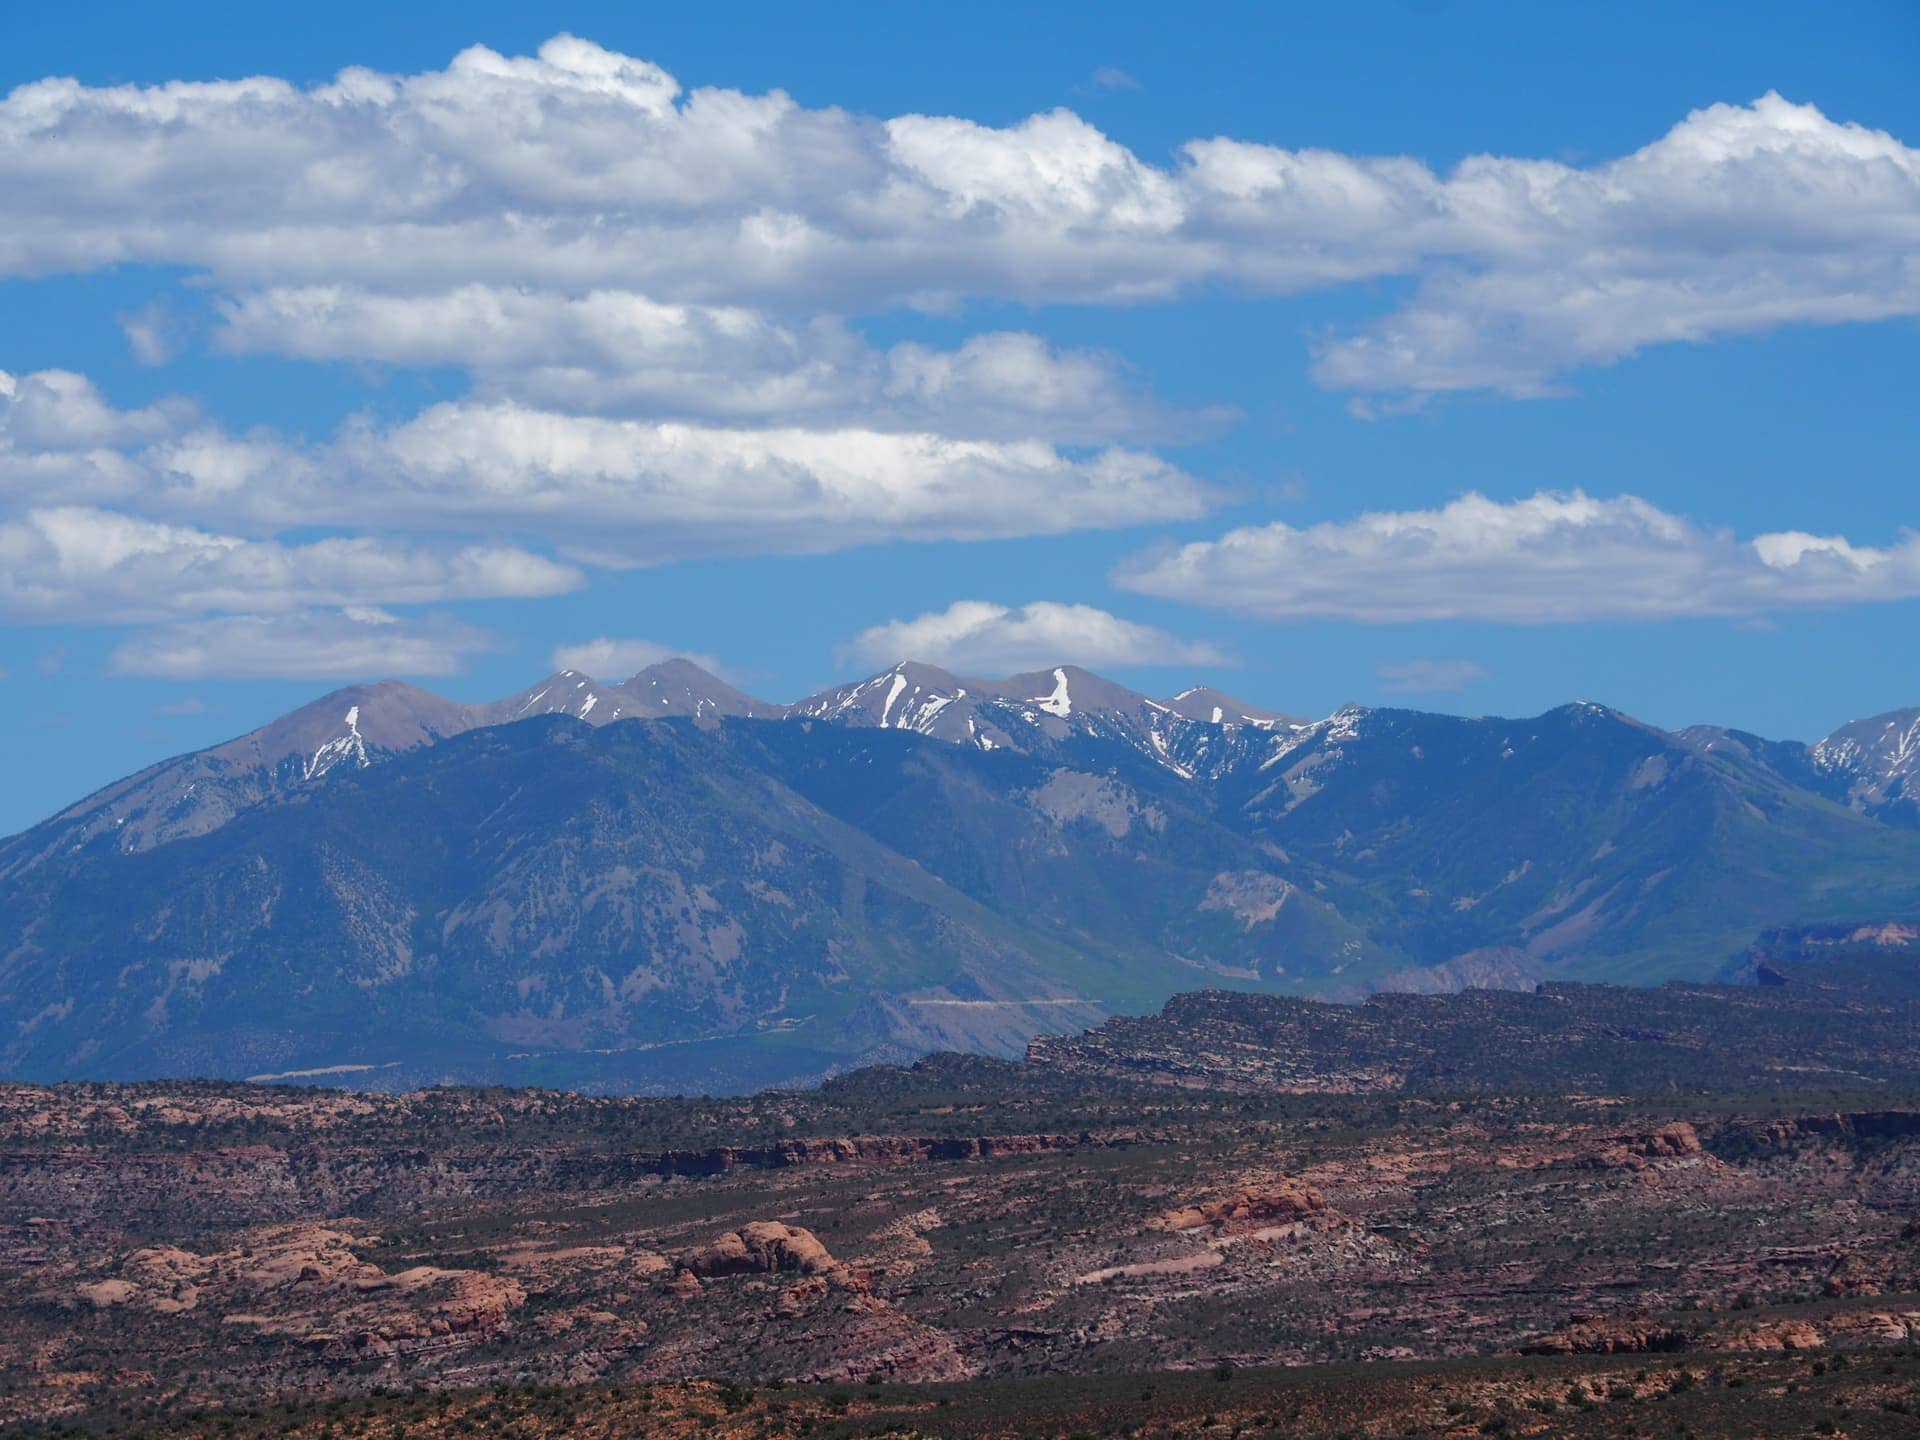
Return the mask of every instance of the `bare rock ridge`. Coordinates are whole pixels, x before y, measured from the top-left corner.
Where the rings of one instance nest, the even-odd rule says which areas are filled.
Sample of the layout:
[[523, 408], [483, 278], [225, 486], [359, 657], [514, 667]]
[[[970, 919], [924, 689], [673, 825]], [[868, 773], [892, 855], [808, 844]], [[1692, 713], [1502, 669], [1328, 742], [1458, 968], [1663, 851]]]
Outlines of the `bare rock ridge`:
[[[1304, 745], [1302, 760], [1344, 738], [1366, 711], [1353, 706], [1317, 723], [1252, 706], [1203, 684], [1158, 701], [1073, 665], [996, 678], [965, 677], [912, 661], [786, 705], [758, 700], [685, 659], [676, 657], [612, 685], [576, 671], [562, 671], [499, 701], [464, 705], [394, 679], [342, 688], [232, 741], [159, 763], [99, 791], [0, 848], [0, 879], [48, 857], [100, 844], [125, 854], [209, 832], [277, 793], [471, 730], [548, 715], [565, 715], [596, 726], [624, 719], [688, 718], [702, 724], [734, 719], [821, 721], [858, 728], [896, 729], [985, 750], [1043, 751], [1074, 735], [1118, 740], [1183, 778], [1216, 779], [1258, 750], [1258, 762], [1270, 763]], [[1725, 727], [1696, 726], [1675, 735], [1686, 746], [1781, 776], [1891, 825], [1920, 826], [1920, 707], [1853, 722], [1814, 745], [1770, 741]]]
[[1183, 775], [1197, 756], [1225, 759], [1224, 737], [1238, 728], [1296, 730], [1302, 724], [1199, 687], [1160, 703], [1073, 666], [998, 680], [960, 677], [906, 661], [881, 674], [783, 706], [753, 698], [685, 658], [657, 663], [614, 685], [573, 670], [557, 672], [509, 698], [464, 705], [395, 679], [343, 688], [227, 743], [162, 762], [103, 789], [0, 848], [0, 878], [25, 870], [42, 859], [102, 844], [124, 854], [207, 833], [276, 795], [470, 730], [561, 714], [597, 726], [624, 719], [687, 718], [704, 725], [736, 718], [825, 720], [850, 726], [901, 729], [956, 743], [1029, 752], [1076, 733], [1119, 736]]
[[597, 725], [630, 718], [647, 719], [685, 717], [704, 722], [736, 717], [775, 719], [785, 714], [785, 708], [754, 699], [687, 660], [673, 659], [648, 667], [621, 683], [609, 685], [577, 671], [559, 671], [516, 695], [491, 704], [469, 707], [472, 727], [510, 723], [539, 715], [562, 714]]
[[95, 1311], [122, 1309], [165, 1317], [207, 1311], [224, 1325], [249, 1334], [279, 1338], [336, 1355], [387, 1354], [445, 1337], [488, 1334], [500, 1330], [527, 1296], [516, 1280], [471, 1270], [418, 1265], [391, 1273], [361, 1259], [355, 1249], [359, 1237], [331, 1226], [307, 1222], [265, 1228], [243, 1247], [204, 1254], [170, 1244], [134, 1250], [111, 1277], [76, 1286], [75, 1297]]
[[405, 683], [389, 680], [335, 691], [252, 732], [209, 749], [163, 761], [99, 791], [0, 849], [0, 879], [52, 855], [70, 853], [103, 841], [124, 854], [211, 832], [275, 793], [320, 780], [340, 766], [354, 767], [474, 728], [472, 709]]
[[960, 677], [930, 666], [905, 661], [880, 674], [806, 698], [789, 709], [790, 716], [862, 727], [897, 729], [986, 750], [1037, 751], [1078, 735], [1118, 740], [1181, 777], [1215, 776], [1247, 752], [1249, 738], [1304, 731], [1305, 722], [1247, 706], [1201, 686], [1165, 700], [1155, 700], [1072, 665], [995, 679]]
[[1298, 719], [1273, 711], [1251, 706], [1211, 686], [1201, 685], [1189, 688], [1161, 702], [1169, 709], [1189, 719], [1214, 724], [1252, 725], [1262, 728], [1294, 728], [1301, 723]]
[[1808, 755], [1816, 771], [1828, 777], [1846, 804], [1863, 812], [1909, 825], [1920, 825], [1920, 708], [1910, 708], [1847, 724], [1812, 747]]
[[1287, 1177], [1268, 1183], [1180, 1207], [1156, 1217], [1153, 1227], [1178, 1234], [1205, 1230], [1217, 1233], [1255, 1230], [1298, 1223], [1324, 1223], [1343, 1219], [1330, 1210], [1321, 1191]]
[[1920, 828], [1920, 706], [1849, 722], [1813, 745], [1771, 740], [1721, 726], [1694, 726], [1678, 735], [1705, 750], [1735, 756], [1749, 764], [1772, 771], [1792, 783], [1807, 787], [1857, 812], [1903, 828]]
[[28, 868], [39, 860], [104, 842], [120, 853], [131, 853], [216, 830], [236, 815], [284, 791], [317, 782], [338, 769], [366, 768], [384, 758], [476, 729], [548, 715], [566, 715], [596, 726], [625, 718], [687, 717], [703, 723], [733, 717], [780, 718], [787, 709], [756, 700], [684, 659], [659, 663], [614, 686], [573, 671], [558, 672], [511, 697], [474, 706], [451, 701], [396, 679], [348, 687], [330, 694], [230, 742], [162, 762], [97, 792], [0, 850], [0, 879]]

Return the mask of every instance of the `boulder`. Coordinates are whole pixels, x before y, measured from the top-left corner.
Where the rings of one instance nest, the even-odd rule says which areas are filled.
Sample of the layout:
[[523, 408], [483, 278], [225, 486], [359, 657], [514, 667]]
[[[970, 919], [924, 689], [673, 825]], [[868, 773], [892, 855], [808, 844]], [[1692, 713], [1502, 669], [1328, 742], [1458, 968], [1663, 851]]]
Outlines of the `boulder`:
[[682, 1266], [696, 1277], [774, 1273], [823, 1274], [835, 1268], [835, 1261], [823, 1244], [808, 1230], [772, 1221], [750, 1223], [683, 1257]]
[[139, 1293], [139, 1285], [123, 1279], [108, 1279], [78, 1287], [78, 1296], [97, 1309], [106, 1309], [126, 1304]]

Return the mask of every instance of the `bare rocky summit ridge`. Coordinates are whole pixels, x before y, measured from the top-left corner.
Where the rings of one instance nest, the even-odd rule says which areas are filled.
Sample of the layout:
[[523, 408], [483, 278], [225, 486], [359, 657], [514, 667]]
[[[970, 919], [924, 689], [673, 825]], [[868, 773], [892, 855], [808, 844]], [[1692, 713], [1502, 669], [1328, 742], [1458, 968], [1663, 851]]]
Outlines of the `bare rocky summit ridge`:
[[1809, 757], [1815, 770], [1828, 777], [1849, 806], [1890, 822], [1920, 827], [1920, 708], [1909, 708], [1850, 723], [1810, 748]]
[[1251, 725], [1263, 728], [1292, 729], [1306, 724], [1302, 718], [1250, 705], [1211, 686], [1198, 684], [1165, 699], [1162, 703], [1169, 709], [1189, 719], [1212, 724]]
[[1268, 732], [1293, 733], [1306, 722], [1252, 709], [1210, 690], [1196, 688], [1165, 700], [1155, 700], [1073, 665], [996, 679], [958, 676], [932, 666], [903, 662], [875, 676], [803, 699], [788, 710], [793, 717], [866, 727], [902, 730], [961, 745], [1044, 753], [1077, 736], [1117, 741], [1181, 777], [1214, 776], [1250, 753], [1251, 743]]
[[707, 720], [733, 716], [778, 717], [784, 709], [755, 700], [689, 662], [669, 659], [613, 686], [574, 671], [557, 672], [514, 696], [474, 706], [448, 700], [401, 681], [390, 680], [338, 690], [260, 728], [208, 750], [174, 758], [107, 787], [26, 834], [31, 843], [0, 845], [0, 880], [49, 857], [105, 843], [118, 853], [132, 853], [215, 830], [246, 810], [345, 770], [367, 768], [383, 759], [480, 728], [548, 715], [566, 715], [598, 726], [622, 718], [686, 717]]
[[842, 724], [902, 729], [956, 743], [1030, 751], [1079, 732], [1120, 736], [1176, 767], [1211, 748], [1225, 754], [1209, 731], [1217, 727], [1289, 728], [1300, 724], [1199, 688], [1159, 703], [1075, 667], [996, 680], [959, 678], [932, 667], [905, 662], [877, 676], [787, 705], [760, 701], [685, 659], [669, 659], [614, 684], [572, 670], [556, 672], [513, 696], [475, 706], [452, 701], [397, 680], [346, 687], [230, 742], [160, 763], [103, 789], [0, 848], [0, 879], [48, 858], [104, 845], [125, 854], [210, 832], [248, 809], [344, 769], [364, 768], [393, 755], [479, 728], [560, 714], [597, 726], [623, 719], [825, 719]]
[[1680, 732], [1681, 737], [1709, 751], [1739, 757], [1884, 823], [1910, 828], [1920, 827], [1920, 707], [1898, 710], [1847, 723], [1813, 745], [1767, 739], [1721, 726], [1696, 726]]
[[164, 761], [103, 789], [10, 842], [0, 842], [0, 881], [57, 856], [98, 848], [129, 854], [212, 832], [248, 810], [295, 789], [319, 782], [338, 769], [364, 767], [379, 758], [464, 732], [474, 724], [470, 709], [399, 681], [391, 680], [336, 691], [252, 732], [212, 748]]
[[[575, 671], [557, 672], [514, 696], [476, 706], [452, 701], [397, 680], [346, 687], [230, 742], [166, 761], [106, 787], [0, 849], [0, 879], [46, 858], [106, 841], [123, 853], [205, 833], [289, 788], [317, 782], [340, 766], [355, 767], [481, 727], [559, 713], [599, 726], [621, 719], [799, 719], [896, 729], [984, 749], [1044, 750], [1075, 734], [1117, 739], [1182, 776], [1216, 778], [1249, 756], [1248, 741], [1268, 734], [1276, 739], [1255, 757], [1264, 767], [1316, 735], [1338, 741], [1364, 711], [1354, 708], [1316, 724], [1250, 705], [1203, 684], [1158, 701], [1072, 665], [1001, 678], [965, 677], [911, 661], [787, 705], [758, 700], [685, 659], [670, 659], [613, 684]], [[1889, 823], [1920, 827], [1920, 802], [1907, 792], [1920, 772], [1920, 708], [1849, 723], [1815, 745], [1770, 741], [1725, 727], [1697, 726], [1676, 733], [1689, 746], [1776, 773]]]

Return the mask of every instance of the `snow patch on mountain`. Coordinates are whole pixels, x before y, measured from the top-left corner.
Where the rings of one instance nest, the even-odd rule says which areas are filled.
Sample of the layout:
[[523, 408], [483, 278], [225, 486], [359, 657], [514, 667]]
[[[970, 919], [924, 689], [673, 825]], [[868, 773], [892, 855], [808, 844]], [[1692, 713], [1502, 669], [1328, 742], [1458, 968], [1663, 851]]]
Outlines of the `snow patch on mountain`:
[[1043, 710], [1059, 718], [1067, 718], [1072, 714], [1073, 708], [1068, 677], [1065, 669], [1055, 669], [1053, 673], [1055, 685], [1051, 693], [1044, 697], [1034, 697], [1034, 701]]
[[359, 728], [360, 706], [354, 705], [348, 708], [344, 716], [346, 733], [321, 745], [304, 764], [302, 780], [311, 781], [321, 778], [340, 763], [350, 760], [359, 768], [366, 768], [371, 764], [365, 741]]
[[1907, 825], [1920, 824], [1920, 708], [1892, 712], [1849, 724], [1813, 746], [1806, 754], [1814, 771], [1826, 779], [1837, 797], [1857, 811]]

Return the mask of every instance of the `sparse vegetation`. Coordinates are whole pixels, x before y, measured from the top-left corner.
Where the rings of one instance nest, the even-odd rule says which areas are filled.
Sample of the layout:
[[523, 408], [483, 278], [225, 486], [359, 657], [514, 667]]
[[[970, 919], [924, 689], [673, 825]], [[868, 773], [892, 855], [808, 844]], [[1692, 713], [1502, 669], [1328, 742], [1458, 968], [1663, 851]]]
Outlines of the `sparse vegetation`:
[[[1277, 1087], [1275, 1068], [1241, 1063], [1290, 1033], [1267, 1025], [1272, 1002], [1214, 995], [1102, 1034], [1099, 1065], [948, 1057], [854, 1073], [816, 1090], [717, 1100], [627, 1100], [544, 1091], [445, 1088], [394, 1097], [200, 1082], [0, 1089], [0, 1424], [217, 1440], [646, 1434], [864, 1440], [885, 1434], [1157, 1440], [1201, 1428], [1232, 1436], [1745, 1434], [1762, 1411], [1869, 1436], [1911, 1424], [1920, 1312], [1920, 1095], [1885, 1079], [1790, 1068], [1761, 1036], [1843, 1053], [1870, 1011], [1776, 992], [1650, 992], [1637, 1003], [1556, 990], [1543, 1000], [1579, 1018], [1537, 1033], [1610, 1081], [1575, 1094], [1520, 1083], [1535, 1067], [1506, 997], [1384, 1004], [1399, 1025], [1457, 1011], [1496, 1019], [1493, 1029], [1434, 1023], [1404, 1087], [1357, 1093]], [[1683, 1032], [1652, 1017], [1732, 1002], [1788, 1012], [1730, 1062], [1767, 1073], [1763, 1086], [1646, 1086]], [[1349, 1075], [1323, 1040], [1314, 1079], [1325, 1087]]]

